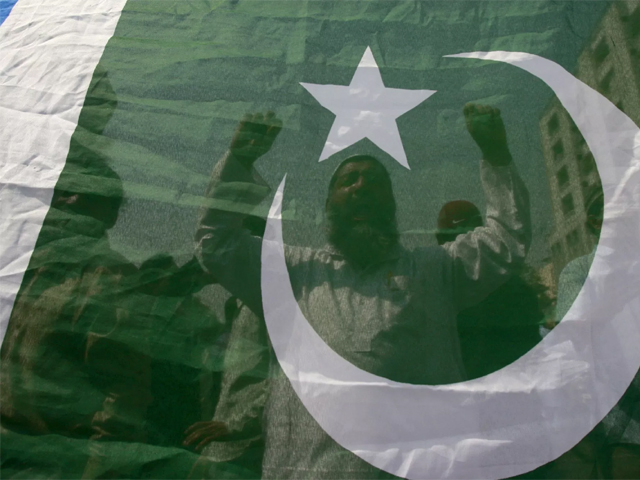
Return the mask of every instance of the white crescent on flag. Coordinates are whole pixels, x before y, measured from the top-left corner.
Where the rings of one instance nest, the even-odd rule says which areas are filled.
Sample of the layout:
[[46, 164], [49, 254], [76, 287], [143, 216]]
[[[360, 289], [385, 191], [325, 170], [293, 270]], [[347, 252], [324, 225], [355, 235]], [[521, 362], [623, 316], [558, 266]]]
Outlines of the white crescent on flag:
[[261, 283], [264, 312], [271, 341], [281, 366], [306, 409], [336, 442], [376, 467], [400, 477], [412, 479], [453, 478], [460, 479], [503, 478], [521, 474], [551, 461], [573, 447], [611, 410], [627, 389], [640, 365], [640, 300], [637, 287], [640, 283], [640, 263], [636, 240], [640, 235], [640, 129], [612, 103], [552, 61], [527, 53], [497, 51], [466, 53], [449, 56], [506, 62], [530, 72], [550, 86], [578, 126], [596, 159], [605, 194], [604, 223], [597, 252], [583, 290], [562, 322], [532, 350], [512, 364], [486, 377], [456, 384], [434, 386], [403, 384], [365, 372], [339, 356], [316, 333], [301, 312], [292, 291], [285, 261], [281, 223], [281, 209], [285, 182], [284, 178], [272, 203], [263, 243]]
[[[405, 478], [503, 478], [523, 473], [551, 461], [574, 446], [610, 411], [627, 389], [640, 364], [640, 255], [637, 245], [640, 234], [640, 129], [611, 102], [552, 61], [532, 54], [497, 51], [464, 53], [447, 57], [497, 61], [519, 67], [545, 82], [556, 94], [585, 137], [597, 163], [605, 194], [604, 225], [588, 281], [566, 317], [539, 345], [511, 365], [486, 377], [456, 384], [433, 386], [402, 384], [363, 371], [339, 356], [318, 336], [303, 315], [292, 292], [285, 257], [280, 215], [286, 181], [281, 183], [272, 205], [262, 249], [262, 295], [268, 331], [280, 364], [304, 406], [334, 440], [377, 468]], [[0, 344], [51, 201], [52, 194], [69, 153], [69, 142], [74, 133], [92, 75], [118, 23], [126, 0], [49, 0], [20, 0], [0, 28], [0, 117], [1, 173], [0, 206]], [[396, 129], [384, 145], [408, 166]], [[424, 99], [433, 91], [423, 90]], [[331, 147], [347, 147], [334, 142]]]

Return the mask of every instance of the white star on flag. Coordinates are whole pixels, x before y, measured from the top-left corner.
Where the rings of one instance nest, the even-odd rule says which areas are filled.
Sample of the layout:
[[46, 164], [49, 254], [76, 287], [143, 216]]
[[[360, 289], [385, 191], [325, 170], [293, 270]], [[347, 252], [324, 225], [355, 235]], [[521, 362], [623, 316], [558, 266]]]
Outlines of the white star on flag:
[[323, 106], [336, 115], [319, 160], [322, 161], [363, 139], [367, 138], [406, 168], [410, 169], [395, 119], [414, 108], [435, 93], [435, 90], [410, 90], [385, 87], [377, 64], [369, 47], [367, 47], [349, 86], [300, 83]]

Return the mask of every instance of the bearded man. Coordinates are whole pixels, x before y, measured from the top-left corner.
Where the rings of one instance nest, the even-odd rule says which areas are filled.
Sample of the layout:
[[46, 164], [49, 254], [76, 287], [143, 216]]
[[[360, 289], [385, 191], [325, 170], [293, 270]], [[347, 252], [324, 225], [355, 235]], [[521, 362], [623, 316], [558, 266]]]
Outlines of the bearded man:
[[[396, 208], [390, 176], [382, 164], [373, 156], [355, 156], [344, 161], [331, 177], [326, 205], [329, 244], [323, 249], [284, 247], [293, 290], [300, 308], [319, 335], [337, 353], [361, 369], [396, 381], [418, 384], [441, 384], [462, 381], [465, 377], [456, 328], [456, 312], [478, 302], [509, 278], [510, 272], [523, 263], [530, 240], [528, 195], [512, 163], [499, 110], [470, 104], [464, 110], [468, 130], [482, 151], [481, 176], [488, 206], [486, 224], [445, 245], [408, 251], [400, 245], [396, 222]], [[209, 191], [210, 207], [203, 212], [197, 235], [197, 252], [202, 263], [225, 287], [255, 313], [256, 321], [263, 322], [260, 277], [261, 240], [242, 228], [242, 220], [269, 191], [253, 167], [254, 161], [269, 150], [281, 127], [274, 114], [247, 116], [236, 130], [228, 155], [216, 166]], [[376, 478], [383, 474], [333, 441], [307, 412], [273, 358], [266, 402], [261, 416], [265, 449], [262, 467], [262, 478]], [[243, 423], [237, 410], [228, 421], [217, 416], [215, 420], [226, 424], [222, 435], [204, 449], [203, 454], [213, 461], [229, 461], [229, 449], [223, 444], [241, 439]], [[253, 403], [249, 413], [255, 417], [257, 411]], [[232, 199], [235, 207], [224, 210]], [[212, 469], [212, 476], [220, 475], [220, 470]], [[221, 397], [219, 409], [226, 403]]]

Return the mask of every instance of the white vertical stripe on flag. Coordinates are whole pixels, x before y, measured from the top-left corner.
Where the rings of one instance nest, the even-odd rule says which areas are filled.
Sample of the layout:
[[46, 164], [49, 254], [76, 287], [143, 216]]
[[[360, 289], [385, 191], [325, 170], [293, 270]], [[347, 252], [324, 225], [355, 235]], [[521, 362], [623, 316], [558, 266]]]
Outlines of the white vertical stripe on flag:
[[0, 29], [0, 161], [0, 344], [4, 336], [15, 299], [51, 201], [53, 191], [68, 154], [71, 136], [75, 130], [92, 75], [108, 41], [113, 34], [126, 0], [19, 0]]

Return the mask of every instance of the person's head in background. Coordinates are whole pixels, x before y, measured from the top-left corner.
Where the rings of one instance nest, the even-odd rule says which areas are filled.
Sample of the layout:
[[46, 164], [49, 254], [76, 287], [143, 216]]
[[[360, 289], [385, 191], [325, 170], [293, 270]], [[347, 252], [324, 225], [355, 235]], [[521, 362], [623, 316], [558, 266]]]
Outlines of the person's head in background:
[[68, 223], [71, 217], [75, 217], [75, 223], [82, 222], [84, 218], [99, 222], [100, 226], [99, 230], [108, 230], [115, 225], [123, 202], [124, 192], [120, 176], [100, 157], [87, 154], [83, 158], [77, 159], [65, 167], [65, 172], [61, 177], [55, 189], [51, 203], [52, 212], [60, 212], [68, 216], [57, 220], [61, 227]]
[[439, 245], [454, 241], [459, 235], [467, 233], [478, 227], [483, 226], [483, 219], [479, 210], [473, 203], [463, 200], [457, 200], [446, 203], [441, 209], [438, 216], [436, 238]]
[[250, 232], [252, 236], [263, 238], [266, 227], [266, 219], [253, 215], [249, 215], [243, 219], [242, 226]]

